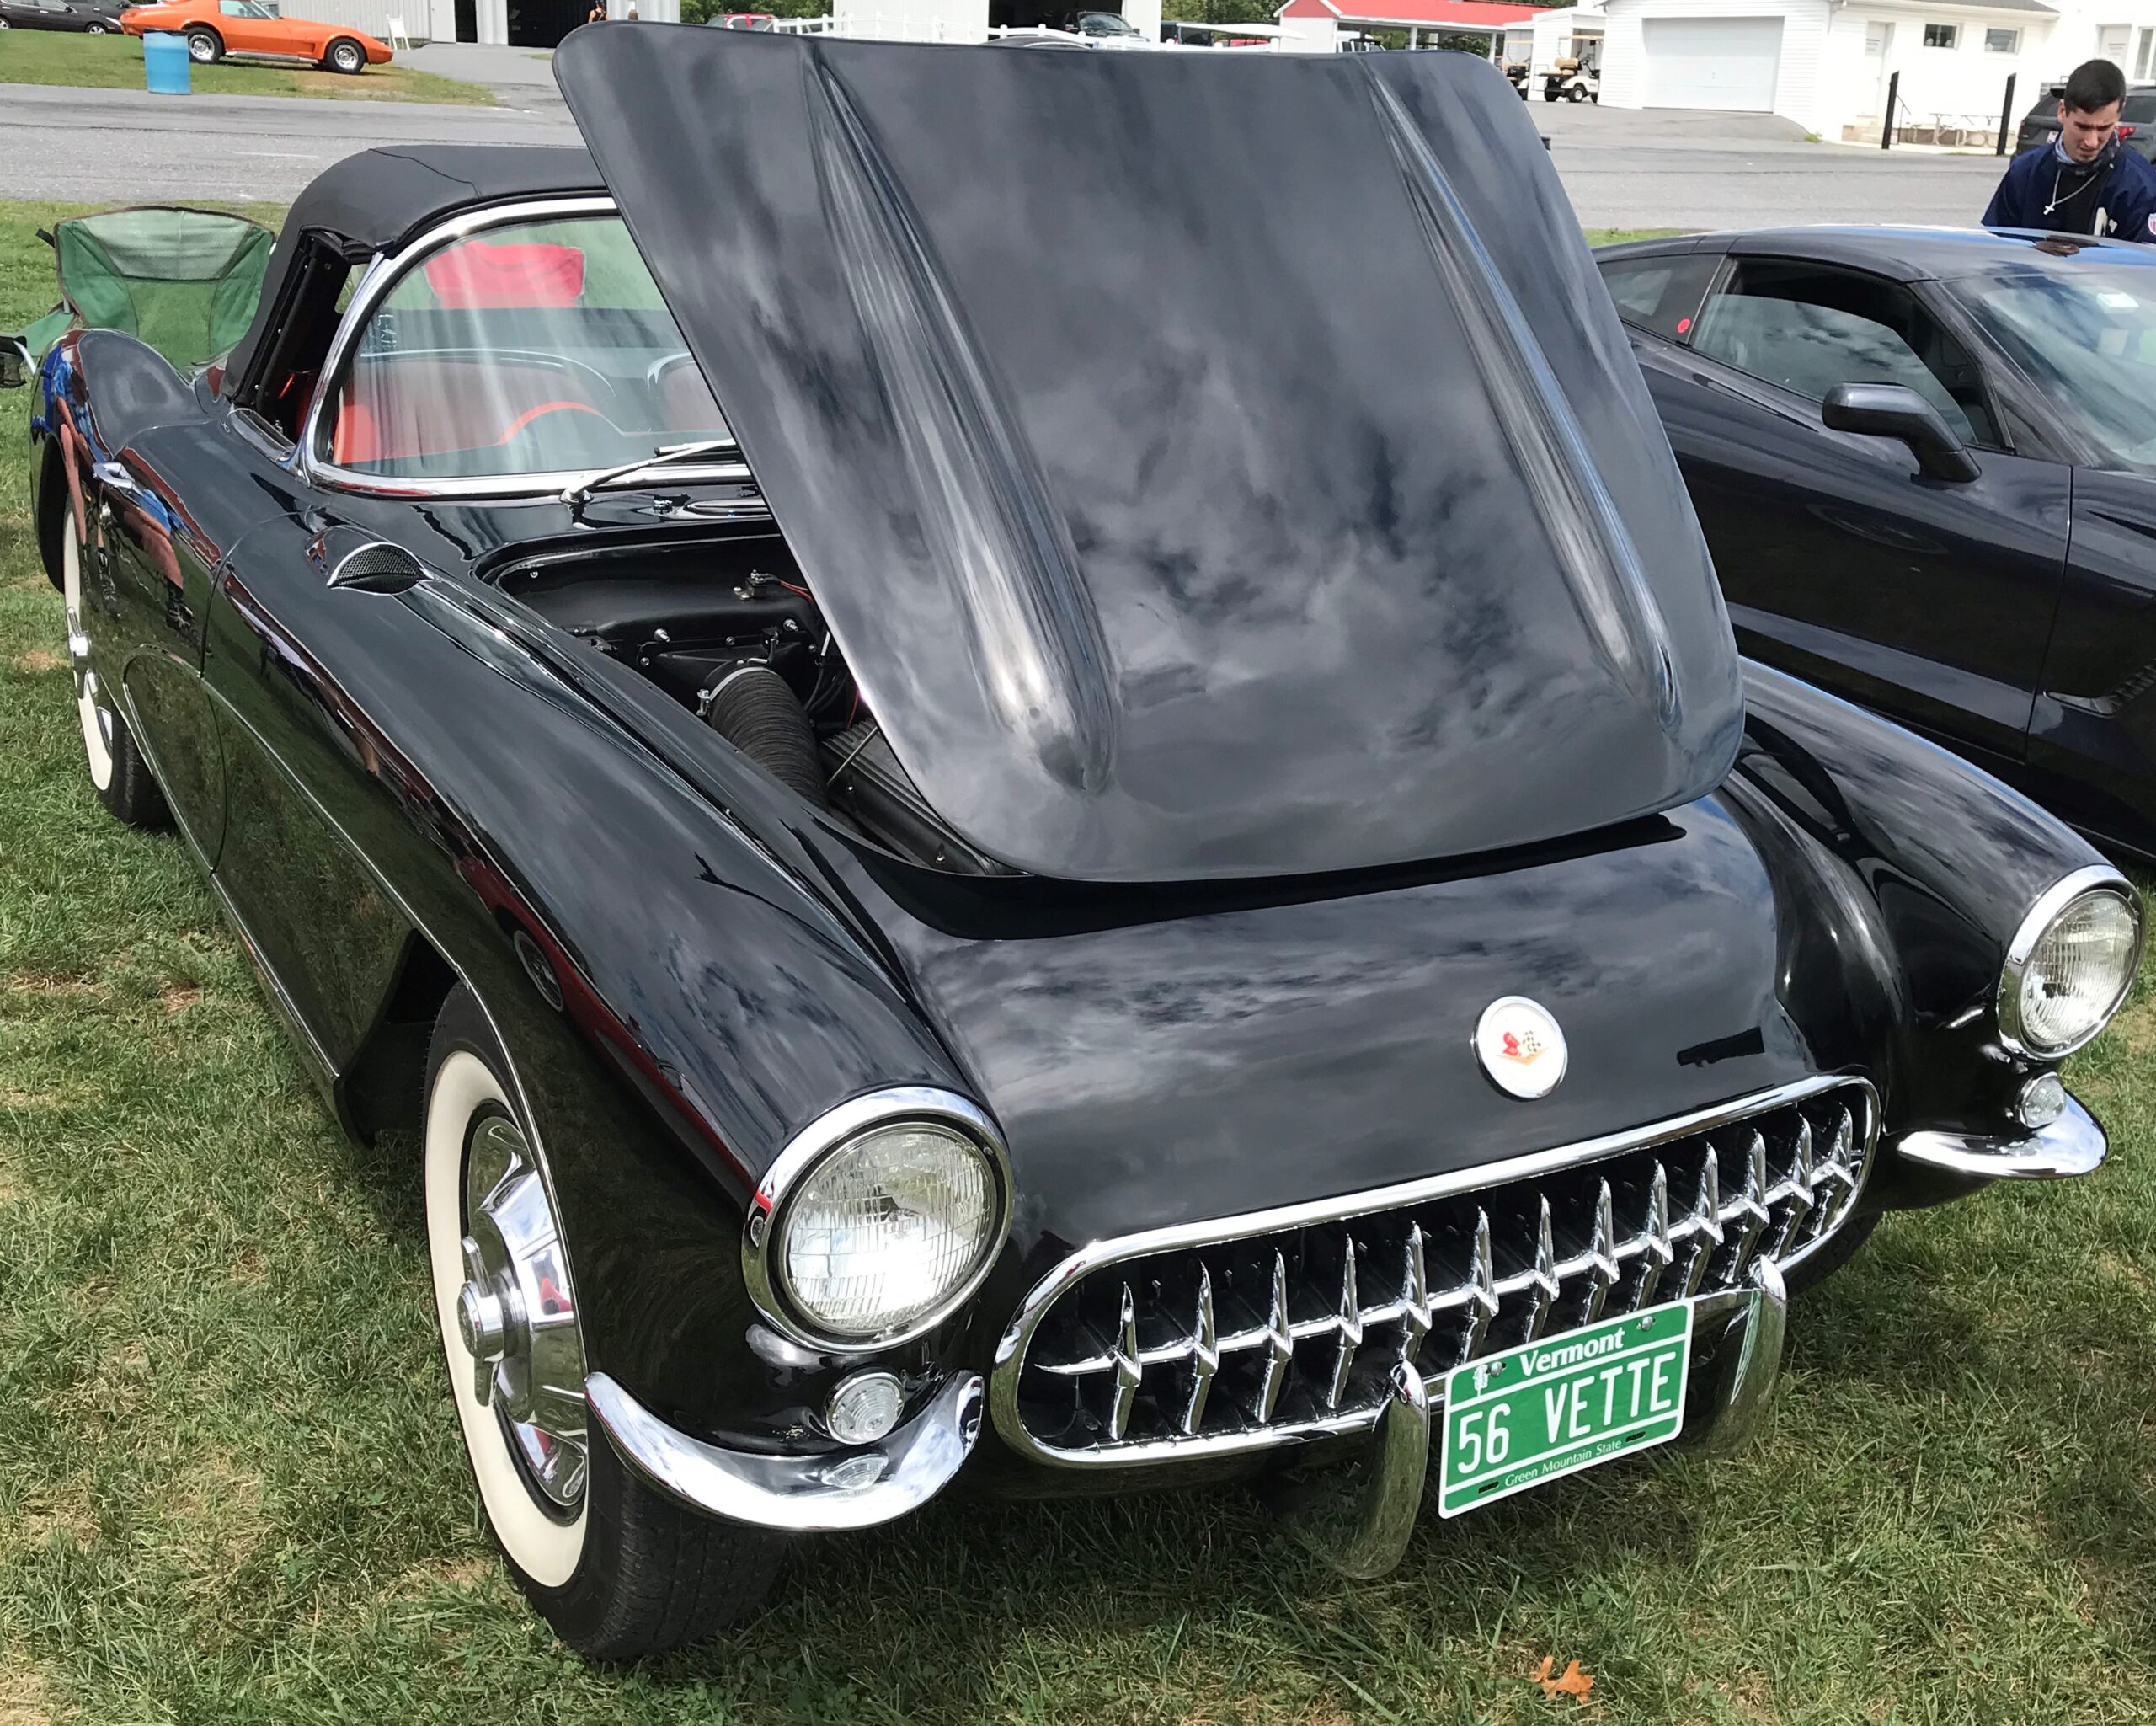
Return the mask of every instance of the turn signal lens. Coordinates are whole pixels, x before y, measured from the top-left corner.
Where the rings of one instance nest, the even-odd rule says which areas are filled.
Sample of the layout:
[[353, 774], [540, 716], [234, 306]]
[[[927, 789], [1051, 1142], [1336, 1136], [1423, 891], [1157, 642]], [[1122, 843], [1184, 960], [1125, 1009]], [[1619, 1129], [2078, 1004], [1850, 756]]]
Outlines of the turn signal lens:
[[844, 1444], [868, 1444], [885, 1437], [894, 1427], [903, 1407], [903, 1389], [899, 1379], [888, 1372], [873, 1371], [855, 1374], [841, 1382], [832, 1392], [825, 1409], [825, 1428], [834, 1439]]
[[2015, 1107], [2016, 1115], [2024, 1126], [2038, 1130], [2057, 1121], [2066, 1112], [2067, 1093], [2057, 1072], [2046, 1072], [2030, 1078], [2020, 1091]]
[[840, 1339], [865, 1339], [905, 1330], [964, 1293], [995, 1251], [1002, 1204], [996, 1170], [982, 1148], [958, 1130], [931, 1123], [900, 1121], [878, 1126], [844, 1144], [814, 1166], [790, 1195], [776, 1223], [776, 1263], [790, 1303], [817, 1330]]
[[2010, 952], [1999, 991], [2000, 1031], [2010, 1046], [2052, 1060], [2084, 1045], [2100, 1031], [2122, 1002], [2132, 981], [2142, 938], [2138, 907], [2124, 886], [2106, 884], [2072, 896], [2030, 939], [2026, 927]]

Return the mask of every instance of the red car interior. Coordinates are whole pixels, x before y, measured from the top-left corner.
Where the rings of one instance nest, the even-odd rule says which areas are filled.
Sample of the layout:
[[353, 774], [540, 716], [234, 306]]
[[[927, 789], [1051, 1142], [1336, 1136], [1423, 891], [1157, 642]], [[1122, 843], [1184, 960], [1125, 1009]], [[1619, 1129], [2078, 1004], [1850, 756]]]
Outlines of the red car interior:
[[392, 355], [355, 365], [341, 394], [332, 441], [332, 458], [340, 466], [365, 465], [502, 443], [547, 412], [568, 410], [608, 417], [600, 381], [563, 367], [517, 365], [498, 357], [463, 359], [429, 355], [419, 364], [401, 364]]

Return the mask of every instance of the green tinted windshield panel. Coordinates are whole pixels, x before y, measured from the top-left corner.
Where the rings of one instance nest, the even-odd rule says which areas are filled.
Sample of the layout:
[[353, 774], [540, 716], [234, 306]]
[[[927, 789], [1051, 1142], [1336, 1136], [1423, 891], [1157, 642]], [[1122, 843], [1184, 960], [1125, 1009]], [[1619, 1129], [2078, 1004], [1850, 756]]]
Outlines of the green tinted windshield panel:
[[620, 218], [608, 214], [502, 225], [444, 245], [412, 265], [371, 312], [321, 434], [318, 455], [356, 473], [421, 481], [550, 475], [617, 465], [682, 444], [728, 436], [727, 425]]

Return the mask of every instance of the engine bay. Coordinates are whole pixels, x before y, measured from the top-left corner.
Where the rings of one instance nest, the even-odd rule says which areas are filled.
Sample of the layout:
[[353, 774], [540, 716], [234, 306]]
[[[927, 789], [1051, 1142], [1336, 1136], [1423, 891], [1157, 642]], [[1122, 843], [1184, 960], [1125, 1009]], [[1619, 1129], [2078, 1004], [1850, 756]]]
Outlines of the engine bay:
[[494, 585], [540, 613], [549, 623], [637, 671], [806, 800], [871, 840], [924, 867], [961, 874], [1007, 874], [1012, 871], [969, 847], [925, 801], [891, 749], [781, 536], [767, 534], [568, 550], [522, 558], [492, 573]]

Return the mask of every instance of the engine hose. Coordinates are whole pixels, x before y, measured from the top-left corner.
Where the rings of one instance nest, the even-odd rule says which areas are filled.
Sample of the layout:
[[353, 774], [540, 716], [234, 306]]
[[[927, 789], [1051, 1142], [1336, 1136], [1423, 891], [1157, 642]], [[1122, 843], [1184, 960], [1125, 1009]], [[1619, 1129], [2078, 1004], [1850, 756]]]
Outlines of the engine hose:
[[726, 674], [711, 692], [703, 713], [707, 723], [750, 759], [819, 809], [828, 805], [813, 729], [803, 707], [783, 676], [764, 663], [742, 665]]

